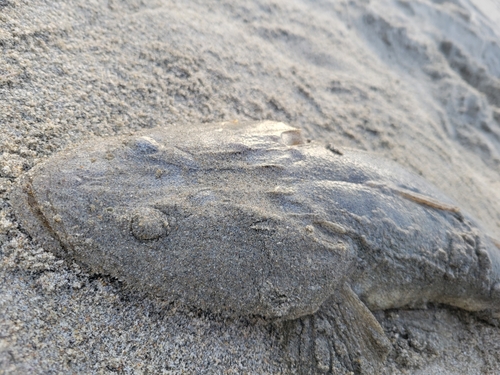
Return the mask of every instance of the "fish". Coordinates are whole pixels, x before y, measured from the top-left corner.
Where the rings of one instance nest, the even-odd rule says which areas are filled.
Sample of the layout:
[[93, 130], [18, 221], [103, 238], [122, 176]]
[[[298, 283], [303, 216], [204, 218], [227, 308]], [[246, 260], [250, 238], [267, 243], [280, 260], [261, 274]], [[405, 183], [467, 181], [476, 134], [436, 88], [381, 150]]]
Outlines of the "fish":
[[303, 373], [331, 372], [338, 361], [346, 368], [356, 372], [369, 373], [381, 367], [392, 346], [371, 311], [422, 306], [428, 303], [437, 303], [498, 317], [500, 313], [500, 250], [475, 219], [463, 212], [456, 203], [423, 178], [390, 161], [360, 150], [343, 149], [305, 138], [299, 129], [280, 122], [260, 121], [245, 123], [233, 122], [175, 125], [147, 129], [133, 134], [94, 139], [63, 150], [34, 167], [20, 178], [9, 200], [22, 227], [46, 249], [63, 258], [76, 262], [91, 273], [109, 275], [121, 281], [129, 288], [169, 301], [177, 301], [203, 310], [228, 313], [238, 316], [256, 315], [283, 321], [290, 361]]

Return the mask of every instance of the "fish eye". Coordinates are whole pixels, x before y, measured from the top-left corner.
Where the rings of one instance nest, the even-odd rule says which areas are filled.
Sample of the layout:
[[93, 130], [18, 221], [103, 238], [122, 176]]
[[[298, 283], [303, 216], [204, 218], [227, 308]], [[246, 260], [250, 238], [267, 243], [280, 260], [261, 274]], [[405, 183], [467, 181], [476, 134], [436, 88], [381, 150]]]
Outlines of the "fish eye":
[[290, 130], [282, 132], [281, 135], [281, 140], [283, 144], [290, 146], [294, 146], [304, 144], [305, 142], [300, 131], [301, 130], [293, 129], [295, 130]]
[[134, 211], [131, 217], [130, 225], [131, 231], [134, 237], [139, 240], [155, 240], [167, 235], [169, 228], [169, 224], [166, 215], [162, 212], [160, 210], [149, 207], [141, 207]]
[[157, 152], [160, 150], [161, 146], [158, 142], [153, 139], [153, 138], [145, 136], [141, 136], [133, 140], [130, 144], [131, 147], [141, 154], [152, 154]]

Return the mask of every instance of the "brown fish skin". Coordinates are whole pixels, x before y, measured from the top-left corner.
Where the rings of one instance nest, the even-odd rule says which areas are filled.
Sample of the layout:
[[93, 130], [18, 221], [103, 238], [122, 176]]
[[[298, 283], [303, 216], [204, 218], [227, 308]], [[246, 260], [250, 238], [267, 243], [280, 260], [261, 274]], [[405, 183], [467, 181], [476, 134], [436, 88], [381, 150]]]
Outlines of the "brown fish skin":
[[500, 311], [500, 263], [498, 250], [471, 219], [464, 217], [453, 202], [422, 179], [396, 165], [360, 151], [346, 150], [340, 155], [317, 143], [305, 141], [298, 130], [284, 124], [269, 121], [247, 124], [223, 123], [149, 129], [131, 136], [121, 136], [84, 143], [54, 156], [25, 175], [10, 199], [24, 228], [48, 249], [59, 255], [78, 262], [93, 272], [113, 275], [131, 287], [168, 300], [176, 299], [204, 309], [291, 319], [314, 313], [347, 282], [370, 310], [417, 306], [428, 302], [445, 303], [472, 311]]

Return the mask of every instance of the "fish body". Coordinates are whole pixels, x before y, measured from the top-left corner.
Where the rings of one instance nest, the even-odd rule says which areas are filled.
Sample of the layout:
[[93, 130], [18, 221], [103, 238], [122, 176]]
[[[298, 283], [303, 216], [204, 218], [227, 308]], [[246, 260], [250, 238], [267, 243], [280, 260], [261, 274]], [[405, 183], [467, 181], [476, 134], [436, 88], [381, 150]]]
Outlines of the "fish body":
[[[230, 311], [238, 315], [258, 314], [266, 317], [292, 320], [316, 314], [338, 322], [338, 316], [359, 316], [366, 329], [357, 331], [370, 336], [377, 332], [381, 358], [388, 352], [382, 330], [367, 308], [372, 310], [419, 306], [428, 302], [442, 303], [473, 311], [488, 311], [497, 314], [500, 309], [500, 251], [473, 220], [463, 214], [456, 204], [426, 181], [395, 164], [361, 151], [349, 150], [338, 152], [320, 143], [303, 139], [299, 130], [279, 122], [264, 121], [255, 123], [220, 123], [149, 129], [132, 135], [112, 137], [88, 142], [59, 153], [29, 171], [20, 181], [11, 197], [11, 202], [24, 228], [48, 249], [60, 256], [76, 261], [92, 272], [110, 275], [124, 281], [127, 286], [169, 300], [180, 300], [189, 305], [216, 311]], [[376, 348], [366, 346], [364, 338], [353, 339], [353, 351], [378, 353]], [[318, 343], [315, 350], [326, 351]]]

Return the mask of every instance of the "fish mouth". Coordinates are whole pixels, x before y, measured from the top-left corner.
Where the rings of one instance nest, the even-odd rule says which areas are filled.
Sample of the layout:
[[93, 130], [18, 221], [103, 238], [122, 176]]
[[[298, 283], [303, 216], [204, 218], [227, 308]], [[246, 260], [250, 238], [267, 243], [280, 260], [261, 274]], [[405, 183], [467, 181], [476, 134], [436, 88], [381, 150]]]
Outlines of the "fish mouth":
[[32, 175], [29, 173], [22, 177], [18, 184], [14, 189], [9, 197], [11, 205], [13, 206], [17, 218], [20, 222], [22, 228], [26, 229], [29, 236], [36, 240], [47, 249], [60, 256], [64, 255], [67, 251], [63, 241], [43, 211], [38, 202], [33, 184]]

